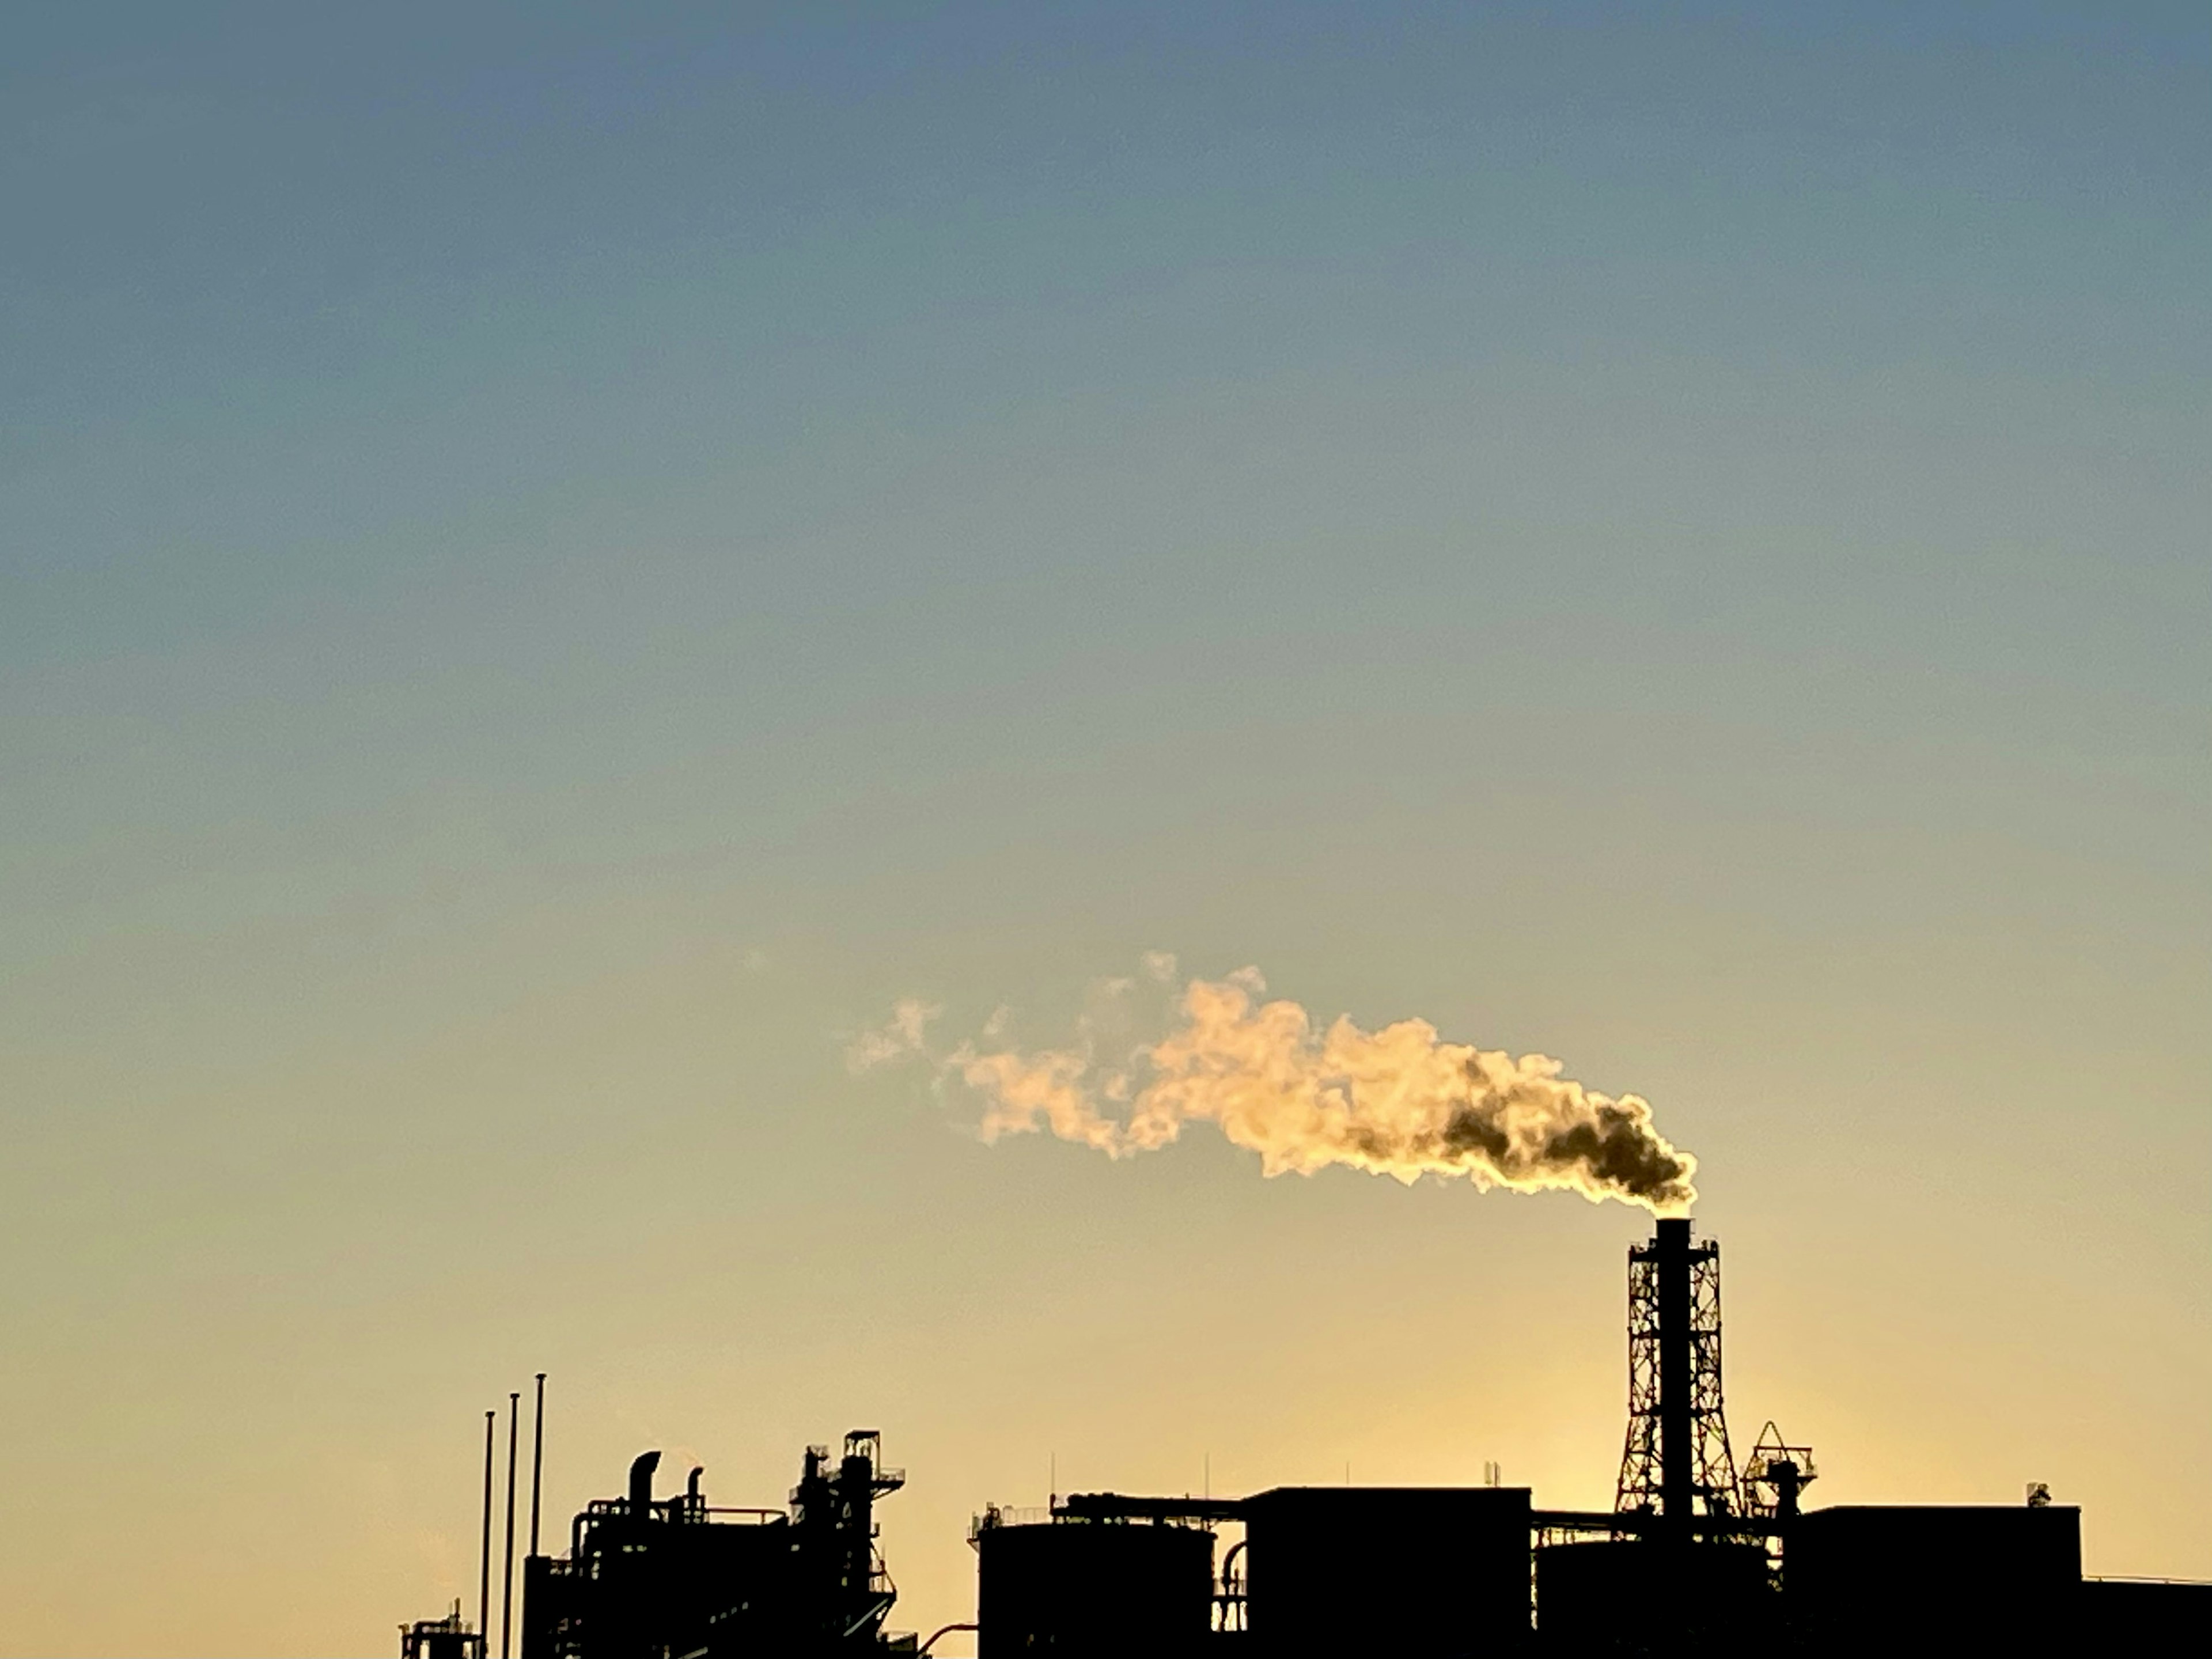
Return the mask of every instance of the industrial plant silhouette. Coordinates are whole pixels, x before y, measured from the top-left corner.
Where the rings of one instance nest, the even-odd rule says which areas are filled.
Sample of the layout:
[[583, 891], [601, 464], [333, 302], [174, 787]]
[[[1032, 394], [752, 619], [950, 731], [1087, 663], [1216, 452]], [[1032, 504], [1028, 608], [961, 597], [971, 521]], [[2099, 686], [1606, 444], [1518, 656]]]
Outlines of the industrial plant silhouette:
[[[2083, 1577], [2078, 1511], [2033, 1485], [2019, 1505], [1806, 1506], [1814, 1459], [1769, 1425], [1739, 1465], [1723, 1412], [1718, 1244], [1695, 1237], [1687, 1219], [1665, 1218], [1629, 1254], [1629, 1424], [1611, 1510], [1543, 1510], [1525, 1487], [1285, 1487], [1229, 1498], [1077, 1493], [1030, 1513], [988, 1505], [969, 1528], [979, 1572], [975, 1619], [921, 1637], [885, 1631], [897, 1594], [876, 1546], [875, 1504], [903, 1485], [903, 1472], [883, 1467], [878, 1432], [855, 1429], [838, 1453], [811, 1446], [785, 1507], [734, 1509], [709, 1505], [695, 1468], [681, 1493], [654, 1498], [657, 1450], [635, 1460], [623, 1496], [594, 1500], [573, 1519], [565, 1555], [539, 1552], [544, 1377], [538, 1376], [518, 1659], [802, 1659], [925, 1653], [951, 1632], [973, 1632], [981, 1659], [1048, 1654], [1074, 1659], [1259, 1659], [1322, 1655], [1439, 1659], [1670, 1656], [2166, 1655], [2208, 1650], [2212, 1583]], [[491, 1659], [495, 1424], [487, 1413], [478, 1611], [401, 1627], [402, 1659]], [[498, 1659], [514, 1659], [514, 1566], [520, 1395], [509, 1396]]]

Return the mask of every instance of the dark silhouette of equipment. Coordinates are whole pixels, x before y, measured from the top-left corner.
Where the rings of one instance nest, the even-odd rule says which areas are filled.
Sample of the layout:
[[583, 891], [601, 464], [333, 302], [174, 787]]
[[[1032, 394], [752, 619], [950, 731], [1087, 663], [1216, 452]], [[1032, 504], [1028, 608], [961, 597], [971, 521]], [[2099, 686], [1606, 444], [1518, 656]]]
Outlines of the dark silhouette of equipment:
[[1629, 1351], [1630, 1375], [1628, 1428], [1615, 1495], [1618, 1511], [1657, 1513], [1675, 1538], [1687, 1539], [1695, 1515], [1723, 1520], [1739, 1510], [1735, 1470], [1730, 1453], [1723, 1401], [1718, 1243], [1710, 1240], [1694, 1243], [1687, 1218], [1662, 1218], [1650, 1242], [1630, 1249]]
[[[979, 1554], [980, 1659], [1047, 1651], [1088, 1659], [1102, 1655], [1186, 1655], [1232, 1649], [1270, 1659], [1370, 1652], [1419, 1659], [1523, 1652], [1529, 1644], [1529, 1492], [1522, 1487], [1279, 1487], [1241, 1498], [1165, 1498], [1104, 1492], [1072, 1494], [1033, 1520], [987, 1508], [970, 1531]], [[1222, 1557], [1218, 1583], [1211, 1575], [1218, 1529], [1239, 1525], [1246, 1534]]]
[[2203, 1653], [2212, 1643], [2212, 1583], [2150, 1578], [2085, 1577], [2078, 1591], [2077, 1625], [2084, 1638], [2079, 1650], [2118, 1655], [2165, 1656]]
[[978, 1555], [978, 1650], [981, 1659], [1040, 1653], [1083, 1659], [1140, 1654], [1167, 1659], [1196, 1659], [1212, 1632], [1215, 1534], [1200, 1516], [1076, 1516], [1060, 1510], [1042, 1522], [1016, 1521], [994, 1507], [975, 1518], [969, 1536]]
[[1775, 1650], [1776, 1601], [1765, 1551], [1757, 1540], [1681, 1540], [1662, 1530], [1656, 1536], [1556, 1543], [1537, 1549], [1535, 1559], [1537, 1623], [1544, 1654], [1566, 1659], [1613, 1659], [1617, 1656], [1747, 1655]]
[[1739, 1478], [1739, 1492], [1748, 1513], [1784, 1526], [1798, 1515], [1802, 1492], [1817, 1476], [1810, 1447], [1786, 1445], [1774, 1422], [1767, 1422]]
[[[1629, 1255], [1629, 1427], [1613, 1510], [1591, 1512], [1534, 1510], [1527, 1490], [1482, 1487], [1274, 1489], [1240, 1498], [1076, 1493], [1031, 1518], [991, 1508], [976, 1520], [981, 1659], [1047, 1653], [1089, 1659], [1119, 1654], [1291, 1659], [1370, 1653], [1394, 1659], [1462, 1659], [1528, 1652], [1552, 1659], [1744, 1659], [1771, 1655], [1931, 1659], [1970, 1652], [2151, 1654], [2163, 1650], [2118, 1634], [2174, 1631], [2201, 1586], [2086, 1585], [2080, 1574], [2078, 1514], [2034, 1487], [2025, 1507], [1803, 1510], [1803, 1493], [1817, 1475], [1812, 1452], [1768, 1423], [1741, 1470], [1733, 1466], [1723, 1407], [1718, 1247], [1668, 1218]], [[1243, 1533], [1218, 1553], [1224, 1529]]]
[[463, 1619], [458, 1601], [448, 1615], [437, 1620], [422, 1620], [400, 1626], [400, 1659], [484, 1659], [484, 1636], [479, 1632], [471, 1630]]
[[625, 1497], [592, 1500], [574, 1519], [566, 1559], [533, 1555], [526, 1561], [522, 1659], [816, 1659], [912, 1650], [912, 1638], [886, 1638], [882, 1628], [897, 1594], [876, 1549], [875, 1504], [903, 1484], [903, 1472], [881, 1467], [878, 1432], [862, 1429], [848, 1435], [839, 1458], [821, 1446], [806, 1448], [800, 1478], [785, 1509], [711, 1507], [701, 1489], [702, 1469], [693, 1469], [683, 1493], [657, 1500], [651, 1491], [660, 1454], [644, 1452], [632, 1463]]
[[[680, 1494], [655, 1498], [656, 1450], [635, 1459], [623, 1497], [593, 1500], [574, 1519], [565, 1558], [538, 1553], [544, 1377], [538, 1378], [520, 1659], [845, 1659], [925, 1653], [951, 1632], [975, 1630], [981, 1659], [1316, 1659], [1372, 1654], [1379, 1659], [1764, 1659], [1771, 1654], [1807, 1659], [1949, 1659], [1962, 1654], [2144, 1656], [2205, 1650], [2212, 1583], [2082, 1577], [2080, 1511], [2030, 1482], [2024, 1504], [1804, 1508], [1814, 1458], [1768, 1421], [1741, 1469], [1733, 1466], [1723, 1409], [1718, 1246], [1672, 1218], [1629, 1251], [1629, 1425], [1611, 1510], [1543, 1510], [1486, 1464], [1481, 1486], [1352, 1487], [1282, 1487], [1239, 1498], [1091, 1492], [1026, 1513], [987, 1507], [970, 1528], [979, 1568], [976, 1620], [946, 1625], [923, 1644], [884, 1631], [896, 1594], [876, 1547], [875, 1504], [904, 1483], [902, 1472], [883, 1468], [878, 1433], [853, 1431], [838, 1455], [811, 1446], [784, 1508], [709, 1507], [695, 1468]], [[495, 1413], [486, 1413], [478, 1625], [449, 1617], [401, 1627], [403, 1659], [488, 1659]], [[514, 1536], [519, 1395], [509, 1395], [507, 1531]]]
[[477, 1621], [473, 1630], [463, 1617], [460, 1602], [456, 1600], [447, 1617], [399, 1626], [401, 1659], [485, 1659], [490, 1584], [489, 1572], [493, 1485], [495, 1413], [485, 1413]]
[[1794, 1625], [1805, 1652], [1836, 1657], [1881, 1650], [1939, 1653], [2033, 1653], [2109, 1650], [2072, 1642], [2081, 1583], [2079, 1509], [2046, 1502], [2019, 1506], [1843, 1506], [1802, 1513], [1790, 1523], [1785, 1547], [1787, 1595]]
[[1563, 1656], [1730, 1654], [1777, 1647], [1777, 1599], [1767, 1519], [1746, 1496], [1731, 1454], [1724, 1413], [1718, 1245], [1694, 1239], [1688, 1219], [1662, 1218], [1650, 1240], [1629, 1250], [1627, 1426], [1613, 1513], [1601, 1528], [1583, 1517], [1540, 1516], [1534, 1572], [1538, 1628], [1545, 1653]]
[[1364, 1487], [1326, 1486], [1275, 1488], [1246, 1499], [1246, 1618], [1251, 1648], [1260, 1656], [1389, 1653], [1413, 1659], [1475, 1659], [1476, 1656], [1521, 1654], [1528, 1645], [1530, 1492], [1523, 1487]]

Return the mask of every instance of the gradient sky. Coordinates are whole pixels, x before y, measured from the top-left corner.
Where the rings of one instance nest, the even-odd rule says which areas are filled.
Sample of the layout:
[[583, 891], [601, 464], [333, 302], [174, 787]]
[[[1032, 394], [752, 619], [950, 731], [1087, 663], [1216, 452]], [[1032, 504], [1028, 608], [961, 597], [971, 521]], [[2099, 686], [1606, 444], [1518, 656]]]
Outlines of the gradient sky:
[[1769, 1416], [1818, 1454], [1818, 1501], [2080, 1501], [2092, 1571], [2212, 1577], [2212, 558], [2210, 15], [2202, 4], [147, 5], [18, 1], [0, 35], [0, 1121], [1, 1650], [11, 1654], [372, 1655], [472, 1585], [480, 1410], [551, 1371], [549, 1512], [562, 1518], [653, 1444], [726, 1503], [779, 1502], [804, 1443], [876, 1425], [913, 1482], [884, 1511], [902, 1628], [969, 1614], [969, 1514], [1063, 1489], [1478, 1480], [1486, 1459], [1559, 1506], [1608, 1503], [1624, 1418], [1623, 1257], [1640, 1212], [1338, 1172], [1271, 1181], [1212, 1134], [1120, 1163], [1042, 1139], [979, 1145], [974, 1102], [843, 1066], [843, 1045], [904, 994], [1060, 1034], [1093, 981], [1158, 948], [1367, 1023], [1408, 1015], [1653, 1101], [1662, 1130], [1702, 1158], [1700, 1223], [1725, 1245], [1731, 1425], [1744, 1446]]

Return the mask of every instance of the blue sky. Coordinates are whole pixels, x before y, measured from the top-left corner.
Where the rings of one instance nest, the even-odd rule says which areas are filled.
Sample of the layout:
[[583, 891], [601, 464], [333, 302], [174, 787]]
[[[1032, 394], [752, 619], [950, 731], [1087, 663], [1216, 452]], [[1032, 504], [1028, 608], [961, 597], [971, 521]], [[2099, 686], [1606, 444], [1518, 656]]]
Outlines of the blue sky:
[[[20, 1423], [9, 1480], [135, 1481], [137, 1520], [94, 1504], [9, 1540], [27, 1651], [356, 1652], [467, 1582], [468, 1481], [429, 1492], [447, 1430], [544, 1364], [578, 1401], [560, 1503], [605, 1488], [649, 1426], [773, 1492], [798, 1442], [879, 1417], [917, 1475], [892, 1555], [924, 1627], [965, 1610], [961, 1518], [1055, 1449], [1133, 1486], [1195, 1438], [1253, 1486], [1340, 1462], [1443, 1480], [1496, 1457], [1562, 1501], [1603, 1502], [1618, 1421], [1619, 1212], [1330, 1176], [1269, 1183], [1221, 1147], [1114, 1165], [1057, 1145], [976, 1146], [973, 1103], [842, 1070], [843, 1041], [907, 994], [973, 1024], [1005, 1001], [1042, 1036], [1150, 948], [1370, 1022], [1409, 1014], [1644, 1095], [1704, 1163], [1701, 1219], [1731, 1245], [1732, 1352], [1790, 1431], [1832, 1447], [1831, 1496], [2009, 1498], [2031, 1477], [2081, 1494], [2105, 1570], [2207, 1573], [2208, 1238], [2206, 309], [2212, 24], [2197, 7], [2193, 6], [21, 7], [0, 64], [7, 227], [0, 287], [0, 945], [9, 1321], [33, 1336], [0, 1401]], [[1226, 1346], [1182, 1258], [1237, 1262], [1252, 1330]], [[213, 1567], [190, 1536], [276, 1512], [265, 1568]], [[161, 1616], [57, 1586], [119, 1554]], [[1465, 1387], [1493, 1404], [1450, 1469], [1425, 1465]], [[281, 1613], [252, 1574], [323, 1588]], [[1397, 1369], [1343, 1374], [1349, 1331]], [[904, 1373], [917, 1332], [959, 1358]]]

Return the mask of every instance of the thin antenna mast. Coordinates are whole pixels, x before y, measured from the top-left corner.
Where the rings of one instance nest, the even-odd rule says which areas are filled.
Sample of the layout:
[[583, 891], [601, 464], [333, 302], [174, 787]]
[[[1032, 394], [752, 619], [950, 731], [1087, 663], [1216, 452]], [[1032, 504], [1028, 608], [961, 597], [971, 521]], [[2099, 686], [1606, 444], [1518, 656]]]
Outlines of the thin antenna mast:
[[533, 1558], [539, 1554], [540, 1503], [544, 1443], [544, 1389], [546, 1374], [539, 1373], [536, 1375], [536, 1394], [533, 1432], [533, 1456], [530, 1510], [529, 1555]]
[[510, 1646], [515, 1520], [516, 1475], [519, 1422], [519, 1391], [509, 1395], [509, 1440], [507, 1465], [505, 1543], [500, 1659], [509, 1659]]
[[480, 1572], [478, 1632], [480, 1636], [489, 1630], [489, 1553], [494, 1466], [494, 1435], [495, 1411], [485, 1412]]

